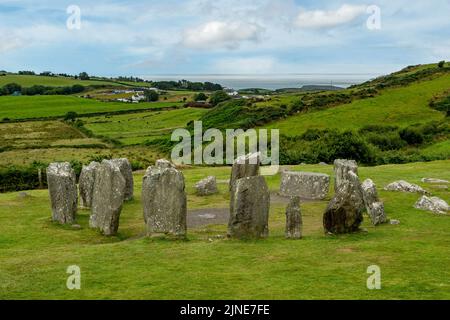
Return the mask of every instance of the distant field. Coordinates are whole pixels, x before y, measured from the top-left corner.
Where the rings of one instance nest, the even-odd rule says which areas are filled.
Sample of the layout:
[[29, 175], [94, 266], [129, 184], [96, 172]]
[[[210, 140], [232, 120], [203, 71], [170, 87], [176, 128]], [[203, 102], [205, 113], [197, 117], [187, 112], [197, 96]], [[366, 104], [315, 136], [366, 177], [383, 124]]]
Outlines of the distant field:
[[35, 76], [29, 75], [7, 75], [5, 76], [0, 76], [0, 86], [10, 83], [15, 83], [19, 84], [24, 87], [29, 87], [34, 85], [53, 86], [71, 86], [75, 84], [80, 84], [85, 86], [92, 85], [113, 85], [111, 86], [121, 85], [116, 83], [107, 81], [86, 80], [82, 80], [64, 77]]
[[16, 97], [10, 96], [2, 96], [0, 99], [0, 120], [5, 118], [14, 119], [34, 118], [43, 117], [62, 116], [71, 110], [80, 114], [85, 114], [101, 112], [110, 112], [124, 110], [129, 110], [155, 108], [155, 109], [173, 106], [182, 104], [169, 102], [141, 103], [137, 104], [113, 102], [109, 103], [97, 101], [92, 99], [87, 99], [71, 96], [20, 96]]
[[281, 133], [292, 136], [301, 134], [310, 128], [327, 129], [327, 128], [342, 129], [356, 129], [371, 124], [379, 124], [405, 126], [417, 123], [422, 123], [434, 120], [442, 120], [443, 114], [430, 108], [428, 104], [432, 97], [450, 88], [450, 75], [446, 75], [430, 81], [426, 81], [415, 83], [410, 86], [385, 90], [382, 94], [373, 98], [361, 100], [357, 100], [349, 104], [339, 106], [324, 110], [311, 112], [290, 117], [273, 123], [266, 127], [280, 129]]
[[113, 116], [106, 116], [92, 117], [84, 119], [86, 128], [92, 131], [94, 134], [116, 139], [127, 145], [137, 144], [169, 134], [175, 129], [185, 127], [190, 121], [199, 119], [207, 110], [196, 108], [187, 108], [168, 111], [147, 112]]

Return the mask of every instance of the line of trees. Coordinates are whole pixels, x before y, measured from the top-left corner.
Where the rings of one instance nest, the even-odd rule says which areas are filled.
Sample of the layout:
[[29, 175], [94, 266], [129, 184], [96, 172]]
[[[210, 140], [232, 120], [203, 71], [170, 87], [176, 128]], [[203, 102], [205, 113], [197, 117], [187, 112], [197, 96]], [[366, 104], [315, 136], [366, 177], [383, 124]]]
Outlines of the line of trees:
[[80, 93], [86, 90], [86, 87], [78, 84], [72, 86], [56, 87], [51, 87], [39, 85], [35, 85], [30, 87], [23, 87], [16, 83], [9, 83], [0, 88], [0, 96], [5, 95], [11, 95], [16, 93], [20, 93], [22, 95], [26, 95], [30, 96], [37, 95], [67, 95]]

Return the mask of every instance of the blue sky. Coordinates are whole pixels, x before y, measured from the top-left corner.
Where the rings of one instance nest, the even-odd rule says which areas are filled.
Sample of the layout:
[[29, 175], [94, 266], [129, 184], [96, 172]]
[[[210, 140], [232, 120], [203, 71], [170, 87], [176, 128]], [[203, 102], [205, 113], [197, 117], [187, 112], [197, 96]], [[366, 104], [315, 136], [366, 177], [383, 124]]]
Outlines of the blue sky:
[[[80, 0], [62, 1], [0, 0], [0, 69], [11, 71], [26, 70], [64, 72], [73, 74], [85, 71], [91, 74], [109, 76], [126, 75], [177, 74], [274, 74], [297, 73], [385, 73], [413, 64], [450, 60], [450, 0], [411, 1], [401, 0], [358, 1], [242, 0], [166, 0], [132, 1]], [[81, 9], [81, 28], [69, 30], [66, 23], [70, 15], [66, 10], [72, 4]], [[367, 27], [367, 20], [374, 18], [373, 5], [380, 9], [380, 29]]]

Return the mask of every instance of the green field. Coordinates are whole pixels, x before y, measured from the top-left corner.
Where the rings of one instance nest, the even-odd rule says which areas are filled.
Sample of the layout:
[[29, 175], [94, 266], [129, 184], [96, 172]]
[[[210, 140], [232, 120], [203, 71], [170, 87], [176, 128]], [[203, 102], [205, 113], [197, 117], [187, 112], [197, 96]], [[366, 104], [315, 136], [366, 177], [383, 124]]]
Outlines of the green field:
[[71, 111], [81, 114], [98, 113], [105, 113], [126, 110], [153, 109], [159, 109], [174, 106], [180, 106], [180, 103], [166, 102], [140, 103], [139, 104], [114, 102], [102, 102], [91, 99], [82, 98], [71, 96], [2, 96], [0, 99], [0, 120], [6, 118], [13, 119], [40, 118], [62, 116]]
[[193, 108], [186, 108], [177, 110], [165, 111], [155, 111], [131, 114], [112, 116], [89, 117], [85, 119], [85, 127], [90, 130], [96, 135], [104, 136], [118, 140], [127, 145], [139, 144], [149, 140], [169, 135], [176, 129], [185, 127], [190, 121], [199, 119], [206, 111], [205, 109]]
[[[135, 174], [135, 200], [125, 204], [121, 218], [118, 237], [104, 237], [88, 228], [88, 211], [80, 211], [78, 219], [81, 229], [59, 226], [50, 222], [50, 206], [46, 190], [29, 191], [31, 197], [21, 199], [17, 193], [0, 194], [0, 299], [325, 299], [450, 299], [449, 216], [417, 210], [412, 207], [420, 195], [381, 191], [384, 185], [398, 179], [420, 184], [445, 200], [450, 202], [450, 192], [443, 190], [433, 190], [419, 181], [423, 176], [450, 180], [449, 161], [436, 162], [360, 168], [361, 179], [372, 178], [378, 187], [389, 218], [401, 220], [401, 225], [385, 225], [373, 227], [365, 220], [363, 226], [367, 232], [337, 236], [324, 236], [321, 217], [328, 201], [306, 202], [302, 204], [304, 239], [296, 241], [284, 240], [285, 205], [277, 204], [271, 206], [269, 239], [257, 241], [239, 241], [222, 238], [226, 232], [226, 224], [200, 226], [188, 230], [188, 241], [175, 241], [162, 238], [150, 239], [142, 236], [144, 227], [140, 197], [142, 174]], [[227, 179], [230, 168], [198, 168], [184, 170], [187, 183], [189, 210], [201, 208], [228, 208], [229, 198], [226, 183], [220, 183], [220, 194], [201, 198], [193, 195], [193, 184], [201, 178], [213, 174], [219, 179]], [[81, 290], [70, 291], [66, 287], [66, 268], [72, 264], [81, 267]], [[367, 268], [371, 265], [378, 265], [381, 269], [382, 290], [366, 289]], [[331, 173], [332, 166], [296, 166], [296, 170], [314, 171]], [[280, 177], [273, 177], [268, 180], [271, 190], [276, 191]]]
[[57, 76], [57, 77], [30, 75], [7, 75], [3, 76], [0, 76], [0, 87], [10, 83], [16, 83], [24, 87], [30, 87], [35, 85], [50, 86], [58, 87], [65, 86], [71, 86], [77, 84], [85, 86], [94, 85], [102, 85], [115, 86], [120, 85], [112, 81], [90, 80], [81, 80], [72, 78], [62, 77]]
[[430, 100], [436, 95], [450, 89], [450, 75], [448, 74], [429, 81], [423, 81], [404, 87], [383, 90], [382, 94], [375, 97], [361, 100], [357, 100], [349, 104], [339, 106], [324, 110], [314, 111], [308, 113], [296, 115], [272, 123], [265, 127], [276, 129], [280, 129], [281, 133], [289, 136], [300, 135], [310, 128], [327, 129], [358, 129], [364, 126], [372, 124], [395, 125], [402, 127], [418, 123], [423, 123], [435, 120], [440, 120], [444, 118], [443, 114], [429, 107]]

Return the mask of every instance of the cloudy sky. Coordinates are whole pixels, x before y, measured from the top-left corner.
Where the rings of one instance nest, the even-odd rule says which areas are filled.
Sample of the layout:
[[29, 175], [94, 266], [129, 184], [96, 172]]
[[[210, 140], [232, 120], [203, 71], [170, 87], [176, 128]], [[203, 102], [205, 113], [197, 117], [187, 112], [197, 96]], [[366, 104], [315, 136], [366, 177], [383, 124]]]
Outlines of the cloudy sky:
[[[82, 71], [105, 76], [167, 74], [275, 74], [298, 73], [384, 73], [412, 64], [450, 60], [450, 0], [409, 1], [405, 0], [379, 0], [372, 2], [355, 1], [291, 0], [163, 0], [134, 1], [78, 0], [64, 1], [0, 0], [0, 68], [10, 71], [27, 70], [78, 73]], [[81, 26], [77, 29], [77, 16], [71, 5], [78, 6], [81, 14]]]

